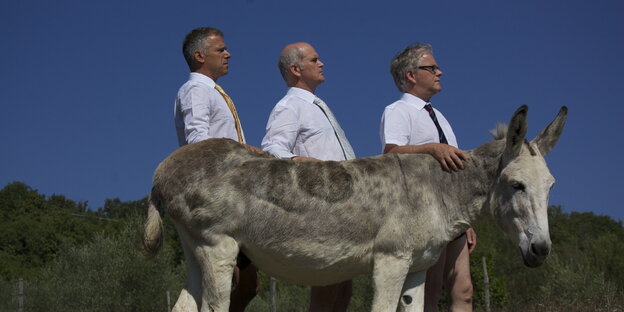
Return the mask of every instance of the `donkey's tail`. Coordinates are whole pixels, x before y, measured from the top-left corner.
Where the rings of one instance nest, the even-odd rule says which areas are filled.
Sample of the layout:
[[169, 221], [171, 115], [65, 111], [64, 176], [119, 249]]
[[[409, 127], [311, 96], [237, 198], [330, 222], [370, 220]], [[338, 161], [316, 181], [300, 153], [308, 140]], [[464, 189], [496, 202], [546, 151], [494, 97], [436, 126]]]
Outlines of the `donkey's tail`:
[[149, 201], [149, 205], [147, 214], [147, 218], [144, 226], [143, 245], [143, 252], [148, 256], [154, 256], [158, 251], [162, 245], [163, 239], [163, 227], [162, 222], [159, 211], [158, 211], [154, 202], [152, 196], [150, 196]]

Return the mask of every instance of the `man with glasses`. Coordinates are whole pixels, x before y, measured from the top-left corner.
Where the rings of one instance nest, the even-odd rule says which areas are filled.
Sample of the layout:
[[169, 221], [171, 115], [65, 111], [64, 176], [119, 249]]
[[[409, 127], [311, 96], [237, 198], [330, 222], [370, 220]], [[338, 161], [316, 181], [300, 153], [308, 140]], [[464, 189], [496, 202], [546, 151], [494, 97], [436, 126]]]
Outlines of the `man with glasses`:
[[[430, 99], [441, 90], [440, 79], [442, 72], [432, 54], [432, 47], [427, 44], [417, 43], [407, 47], [392, 59], [390, 70], [397, 87], [403, 94], [400, 99], [385, 108], [381, 122], [380, 134], [385, 153], [423, 153], [432, 155], [440, 164], [444, 171], [452, 172], [464, 169], [463, 160], [467, 159], [463, 151], [457, 148], [456, 138], [449, 123], [439, 111], [431, 106]], [[439, 298], [443, 287], [449, 292], [450, 304], [450, 311], [472, 311], [472, 294], [473, 290], [470, 276], [469, 255], [476, 245], [476, 235], [470, 228], [467, 232], [451, 241], [443, 251], [438, 261], [427, 272], [425, 287], [425, 311], [436, 311]]]

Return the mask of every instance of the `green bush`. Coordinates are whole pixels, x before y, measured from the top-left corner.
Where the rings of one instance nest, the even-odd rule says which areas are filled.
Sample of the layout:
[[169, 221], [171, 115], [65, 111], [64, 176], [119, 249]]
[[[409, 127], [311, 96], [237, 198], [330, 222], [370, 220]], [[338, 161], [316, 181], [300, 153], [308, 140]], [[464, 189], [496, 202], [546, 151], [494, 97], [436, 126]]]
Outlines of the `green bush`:
[[17, 280], [15, 281], [9, 281], [4, 279], [0, 279], [0, 311], [17, 311], [18, 307], [18, 284]]
[[109, 237], [98, 234], [91, 243], [81, 248], [75, 248], [68, 244], [62, 246], [58, 257], [43, 273], [40, 278], [32, 281], [26, 290], [25, 311], [87, 311], [91, 312], [108, 311], [165, 311], [167, 306], [166, 295], [167, 291], [171, 291], [173, 301], [179, 292], [182, 284], [182, 267], [171, 265], [172, 253], [170, 249], [165, 247], [154, 259], [147, 259], [139, 253], [136, 247], [136, 231], [128, 225], [120, 234]]
[[[280, 281], [276, 281], [276, 311], [300, 312], [304, 312], [308, 311], [309, 301], [310, 287], [306, 286], [296, 285]], [[371, 307], [373, 292], [371, 280], [371, 276], [366, 275], [356, 277], [353, 281], [353, 294], [347, 311], [357, 312], [362, 311], [369, 311]], [[262, 272], [260, 272], [261, 290], [257, 297], [252, 301], [246, 310], [249, 311], [269, 311], [270, 294], [269, 281], [268, 277]]]
[[478, 248], [471, 256], [471, 266], [473, 281], [475, 287], [474, 302], [478, 311], [483, 305], [483, 273], [481, 261], [482, 256], [487, 259], [492, 299], [491, 305], [499, 311], [624, 311], [624, 283], [622, 279], [624, 268], [624, 230], [621, 223], [604, 216], [596, 216], [592, 213], [563, 213], [561, 207], [553, 206], [549, 208], [550, 233], [553, 244], [551, 254], [542, 266], [533, 269], [525, 267], [521, 262], [518, 249], [500, 232], [492, 221], [486, 220], [474, 225], [478, 236]]

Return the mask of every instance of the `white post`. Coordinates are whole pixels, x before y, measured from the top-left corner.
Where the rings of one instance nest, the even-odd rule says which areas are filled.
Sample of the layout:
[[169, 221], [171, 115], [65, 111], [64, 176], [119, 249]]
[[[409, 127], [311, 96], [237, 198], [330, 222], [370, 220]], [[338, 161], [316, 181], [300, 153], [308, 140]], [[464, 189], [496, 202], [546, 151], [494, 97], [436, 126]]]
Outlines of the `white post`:
[[271, 276], [269, 277], [270, 293], [270, 299], [269, 304], [270, 312], [276, 312], [276, 284], [275, 279]]
[[489, 279], [486, 262], [486, 258], [482, 256], [482, 260], [484, 279], [484, 292], [485, 310], [486, 312], [490, 312], [491, 311], [490, 306], [490, 294], [489, 287], [490, 287], [489, 283]]
[[170, 295], [170, 291], [167, 290], [166, 294], [167, 302], [167, 312], [171, 312], [171, 304]]

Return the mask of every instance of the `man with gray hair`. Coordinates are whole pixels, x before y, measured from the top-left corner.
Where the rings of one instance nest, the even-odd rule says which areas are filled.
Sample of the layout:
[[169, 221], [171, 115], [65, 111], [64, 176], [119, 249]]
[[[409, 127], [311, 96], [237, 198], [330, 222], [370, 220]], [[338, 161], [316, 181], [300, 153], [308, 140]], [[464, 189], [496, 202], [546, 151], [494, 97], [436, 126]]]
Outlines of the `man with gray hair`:
[[[323, 71], [324, 64], [320, 61], [319, 55], [310, 44], [303, 42], [287, 45], [281, 52], [278, 66], [286, 84], [289, 88], [287, 94], [276, 104], [269, 117], [266, 128], [266, 134], [262, 142], [262, 149], [280, 158], [291, 159], [298, 161], [313, 161], [326, 160], [341, 161], [355, 158], [353, 151], [334, 115], [324, 101], [314, 95], [315, 90], [325, 79]], [[312, 287], [309, 311], [346, 311], [352, 292], [351, 280], [337, 284], [320, 287]]]
[[[193, 29], [183, 40], [183, 53], [191, 72], [188, 81], [179, 89], [175, 102], [175, 108], [174, 117], [179, 146], [198, 142], [211, 138], [228, 138], [243, 144], [247, 149], [259, 153], [264, 153], [256, 147], [245, 144], [244, 136], [238, 115], [232, 100], [220, 86], [216, 84], [217, 79], [227, 74], [229, 70], [229, 60], [231, 56], [223, 39], [223, 34], [219, 29], [207, 27]], [[258, 283], [257, 270], [242, 254], [239, 258], [239, 265], [235, 268], [233, 280], [234, 289], [231, 296], [230, 311], [243, 311], [249, 302], [254, 298], [258, 291]], [[200, 306], [202, 285], [201, 280], [193, 275], [201, 269], [195, 258], [194, 250], [183, 244], [187, 267], [187, 281], [174, 308], [181, 310], [192, 309], [192, 305]]]
[[[464, 168], [463, 162], [466, 158], [464, 152], [458, 149], [456, 138], [450, 125], [441, 112], [431, 106], [430, 99], [441, 90], [440, 79], [442, 72], [432, 54], [431, 45], [417, 43], [407, 47], [392, 59], [390, 70], [397, 87], [403, 94], [399, 100], [386, 107], [382, 116], [380, 134], [384, 153], [423, 153], [432, 155], [440, 163], [442, 170], [449, 172], [457, 171]], [[472, 294], [473, 290], [470, 276], [469, 255], [476, 245], [476, 234], [470, 229], [449, 243], [436, 263], [427, 272], [425, 287], [425, 311], [436, 311], [439, 298], [443, 287], [449, 292], [451, 304], [450, 311], [472, 311]]]

